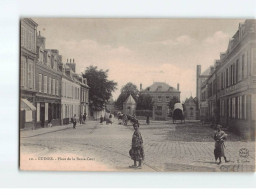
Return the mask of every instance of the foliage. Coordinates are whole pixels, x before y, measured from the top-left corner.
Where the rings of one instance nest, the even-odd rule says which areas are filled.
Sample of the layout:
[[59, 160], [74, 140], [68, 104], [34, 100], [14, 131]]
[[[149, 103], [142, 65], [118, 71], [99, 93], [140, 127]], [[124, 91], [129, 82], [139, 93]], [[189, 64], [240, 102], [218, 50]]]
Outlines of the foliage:
[[131, 94], [135, 101], [137, 102], [139, 91], [137, 88], [137, 86], [130, 82], [128, 83], [124, 86], [122, 87], [121, 92], [115, 103], [115, 107], [120, 110], [124, 109], [123, 108], [123, 104], [126, 99], [127, 99], [130, 94]]
[[97, 111], [104, 109], [106, 102], [110, 99], [111, 95], [111, 94], [116, 88], [117, 83], [113, 81], [108, 80], [108, 70], [102, 70], [101, 68], [99, 71], [97, 66], [92, 66], [92, 65], [88, 67], [87, 68], [83, 74], [82, 74], [84, 78], [87, 78], [87, 81], [89, 88], [90, 86], [89, 93], [90, 106], [92, 110]]
[[137, 108], [135, 109], [140, 110], [153, 110], [153, 102], [152, 97], [148, 94], [140, 94], [138, 98], [137, 104]]

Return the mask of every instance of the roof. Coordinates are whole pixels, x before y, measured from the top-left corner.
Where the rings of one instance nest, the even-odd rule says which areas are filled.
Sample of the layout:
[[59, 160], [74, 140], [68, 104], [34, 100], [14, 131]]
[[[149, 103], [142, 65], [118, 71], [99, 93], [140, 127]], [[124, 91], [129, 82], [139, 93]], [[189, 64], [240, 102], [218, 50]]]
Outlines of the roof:
[[179, 92], [178, 90], [164, 82], [154, 82], [151, 86], [147, 87], [144, 91], [157, 92]]
[[135, 100], [134, 99], [131, 95], [132, 94], [130, 94], [124, 103], [127, 104], [136, 104]]
[[192, 97], [191, 95], [190, 98], [186, 98], [185, 103], [184, 101], [185, 104], [191, 102], [196, 103], [197, 99]]

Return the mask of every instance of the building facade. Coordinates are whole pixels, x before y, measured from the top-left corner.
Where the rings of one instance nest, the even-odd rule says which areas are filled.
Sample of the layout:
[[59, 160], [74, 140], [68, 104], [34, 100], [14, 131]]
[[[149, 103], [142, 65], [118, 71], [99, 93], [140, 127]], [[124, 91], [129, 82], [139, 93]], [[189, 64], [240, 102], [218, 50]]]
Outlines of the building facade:
[[215, 123], [219, 123], [233, 131], [238, 133], [248, 138], [255, 138], [255, 116], [256, 107], [255, 103], [256, 97], [256, 20], [245, 20], [245, 22], [240, 24], [238, 29], [230, 41], [226, 52], [220, 54], [220, 58], [215, 65], [210, 77], [208, 78], [206, 83], [201, 88], [202, 92], [207, 85], [207, 89], [208, 93], [206, 98], [208, 102], [208, 111], [210, 116], [215, 115], [216, 119]]
[[87, 84], [87, 79], [82, 77], [80, 77], [80, 100], [81, 100], [80, 104], [81, 108], [80, 109], [81, 113], [80, 113], [81, 115], [86, 114], [84, 115], [89, 116], [89, 86]]
[[61, 103], [61, 124], [69, 124], [71, 120], [71, 119], [75, 114], [78, 120], [79, 117], [81, 112], [80, 107], [81, 102], [80, 98], [81, 94], [80, 95], [81, 89], [81, 84], [80, 80], [81, 76], [75, 73], [75, 66], [76, 66], [75, 62], [70, 59], [67, 63], [63, 65], [62, 70], [62, 78], [61, 85], [62, 83]]
[[36, 44], [37, 24], [31, 19], [27, 18], [23, 18], [20, 22], [20, 38], [21, 36], [20, 43], [20, 99], [20, 129], [35, 129], [36, 117], [35, 97], [36, 93], [35, 77], [36, 53]]
[[184, 107], [185, 119], [188, 120], [197, 120], [198, 111], [197, 106], [197, 98], [193, 98], [191, 95], [191, 97], [186, 99], [184, 103]]
[[174, 88], [167, 84], [163, 82], [155, 82], [150, 86], [145, 89], [146, 90], [141, 90], [140, 94], [147, 94], [151, 96], [154, 103], [153, 104], [153, 120], [168, 120], [169, 112], [169, 103], [171, 99], [175, 96], [176, 96], [179, 101], [180, 99], [179, 83], [178, 85], [177, 83], [177, 89]]
[[[203, 99], [201, 102], [202, 97], [202, 91], [201, 91], [203, 87], [203, 84], [204, 86], [206, 81], [209, 77], [210, 73], [210, 69], [206, 69], [202, 74], [201, 71], [201, 65], [197, 65], [196, 72], [196, 96], [199, 103], [198, 106], [199, 114], [201, 117], [200, 111], [201, 113], [201, 109], [202, 109], [204, 110], [206, 105], [205, 105], [205, 101]], [[203, 104], [200, 103], [203, 102], [204, 102]], [[201, 107], [202, 105], [202, 108]]]
[[61, 109], [61, 81], [62, 73], [59, 68], [62, 64], [62, 58], [58, 50], [45, 49], [45, 38], [41, 36], [39, 31], [39, 35], [37, 37], [37, 52], [36, 75], [36, 88], [37, 92], [36, 97], [36, 108], [37, 112], [36, 119], [36, 127], [38, 128], [43, 127], [47, 127], [50, 122], [52, 126], [53, 125], [60, 125]]
[[123, 104], [123, 113], [129, 115], [134, 115], [136, 112], [136, 102], [132, 96], [131, 94], [130, 94]]

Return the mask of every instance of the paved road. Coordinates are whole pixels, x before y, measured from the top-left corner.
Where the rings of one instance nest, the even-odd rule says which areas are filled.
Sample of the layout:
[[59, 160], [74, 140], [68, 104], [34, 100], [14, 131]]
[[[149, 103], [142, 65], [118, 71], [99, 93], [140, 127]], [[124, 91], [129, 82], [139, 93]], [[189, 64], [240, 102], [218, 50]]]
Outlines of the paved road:
[[[51, 169], [66, 170], [64, 169], [74, 170], [88, 170], [88, 165], [93, 170], [132, 171], [138, 171], [127, 167], [133, 163], [128, 154], [131, 145], [131, 141], [133, 130], [131, 125], [126, 126], [118, 125], [117, 122], [111, 125], [101, 124], [95, 121], [90, 121], [85, 125], [78, 126], [75, 130], [70, 126], [54, 127], [50, 129], [43, 129], [31, 131], [25, 131], [21, 132], [20, 146], [21, 154], [26, 154], [24, 158], [28, 158], [32, 155], [37, 160], [32, 163], [39, 163], [38, 157], [52, 157], [58, 161]], [[216, 165], [213, 155], [214, 144], [212, 136], [214, 131], [208, 127], [196, 123], [178, 124], [172, 124], [169, 122], [153, 122], [149, 125], [143, 124], [143, 121], [140, 128], [144, 141], [145, 159], [143, 168], [139, 171], [249, 171], [254, 168], [254, 143], [242, 141], [239, 137], [229, 133], [229, 138], [226, 144], [226, 153], [231, 162], [220, 165]], [[73, 162], [69, 162], [63, 165], [62, 169], [60, 167], [60, 161], [57, 157], [74, 157], [79, 159]], [[239, 156], [239, 151], [242, 147], [248, 149], [250, 154], [248, 158], [243, 158]], [[40, 161], [41, 165], [46, 163], [49, 167], [53, 161]], [[70, 168], [71, 163], [77, 168], [75, 169]]]

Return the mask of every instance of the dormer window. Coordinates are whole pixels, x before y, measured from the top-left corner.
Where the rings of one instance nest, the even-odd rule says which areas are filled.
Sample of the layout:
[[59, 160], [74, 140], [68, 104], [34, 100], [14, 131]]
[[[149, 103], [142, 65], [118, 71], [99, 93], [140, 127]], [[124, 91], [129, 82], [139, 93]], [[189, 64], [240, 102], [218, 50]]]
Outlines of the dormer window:
[[163, 86], [158, 86], [156, 91], [161, 91], [162, 87]]
[[51, 56], [48, 52], [47, 54], [47, 66], [50, 67], [51, 67]]

